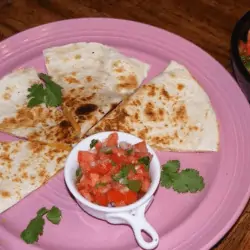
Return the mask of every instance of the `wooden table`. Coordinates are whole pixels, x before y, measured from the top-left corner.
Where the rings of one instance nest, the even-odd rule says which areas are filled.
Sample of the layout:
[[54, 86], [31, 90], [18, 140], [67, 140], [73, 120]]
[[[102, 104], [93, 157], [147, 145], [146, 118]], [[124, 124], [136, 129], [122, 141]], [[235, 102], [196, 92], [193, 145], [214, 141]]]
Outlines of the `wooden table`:
[[[12, 0], [12, 4], [4, 7], [0, 9], [0, 40], [31, 27], [46, 23], [64, 19], [84, 17], [110, 17], [134, 20], [154, 25], [175, 33], [193, 42], [208, 52], [230, 71], [229, 48], [230, 37], [234, 25], [238, 18], [244, 14], [250, 8], [250, 0], [152, 0]], [[241, 217], [233, 228], [225, 237], [222, 241], [218, 243], [214, 250], [245, 250], [250, 249], [250, 202]]]

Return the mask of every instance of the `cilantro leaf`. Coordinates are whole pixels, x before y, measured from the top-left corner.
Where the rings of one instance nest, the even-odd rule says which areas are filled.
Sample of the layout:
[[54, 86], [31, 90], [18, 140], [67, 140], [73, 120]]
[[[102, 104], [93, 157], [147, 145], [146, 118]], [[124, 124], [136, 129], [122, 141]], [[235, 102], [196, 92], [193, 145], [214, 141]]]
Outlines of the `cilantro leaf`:
[[48, 220], [54, 224], [59, 224], [61, 220], [61, 212], [57, 207], [53, 206], [49, 211], [46, 216]]
[[46, 214], [49, 210], [48, 210], [44, 207], [42, 208], [37, 212], [37, 216], [42, 216]]
[[150, 164], [150, 159], [147, 155], [146, 157], [143, 157], [139, 159], [138, 160], [139, 163], [144, 164], [145, 167], [148, 172]]
[[27, 106], [30, 107], [30, 108], [43, 103], [44, 101], [45, 92], [42, 84], [33, 84], [28, 90], [29, 93], [27, 97], [29, 98], [29, 100]]
[[205, 186], [203, 177], [199, 175], [199, 173], [197, 170], [193, 169], [186, 169], [182, 170], [174, 181], [173, 184], [173, 188], [176, 192], [181, 193], [185, 193], [189, 192], [191, 193], [195, 193], [202, 190]]
[[82, 176], [82, 169], [79, 167], [76, 171], [76, 177], [78, 178]]
[[127, 155], [131, 155], [133, 152], [133, 148], [131, 148], [127, 150], [126, 149], [126, 153]]
[[141, 181], [137, 180], [128, 180], [127, 186], [131, 191], [138, 192], [140, 191], [142, 185]]
[[35, 217], [37, 218], [32, 219], [25, 230], [21, 232], [20, 236], [27, 244], [31, 244], [38, 241], [39, 237], [39, 235], [42, 235], [43, 233], [44, 226], [45, 222], [43, 218], [40, 216]]
[[90, 149], [92, 149], [98, 142], [98, 140], [94, 139], [92, 139], [90, 145]]
[[169, 189], [170, 188], [173, 186], [173, 183], [176, 178], [177, 178], [179, 169], [180, 169], [180, 162], [177, 160], [171, 160], [162, 166], [160, 182], [161, 186], [162, 186]]
[[113, 180], [118, 181], [121, 179], [123, 179], [127, 178], [128, 175], [131, 170], [134, 171], [135, 171], [135, 169], [134, 165], [130, 164], [126, 165], [123, 165], [123, 166], [120, 171], [121, 172], [119, 172], [115, 175], [113, 176]]
[[45, 103], [48, 108], [48, 106], [55, 107], [60, 106], [62, 102], [62, 87], [54, 82], [55, 81], [52, 81], [51, 77], [45, 74], [41, 73], [38, 74], [38, 75], [40, 79], [44, 82], [44, 85], [40, 84], [35, 84], [31, 86], [28, 90], [29, 94], [28, 93], [27, 97], [29, 100], [27, 106], [29, 107], [33, 107], [43, 103]]
[[46, 106], [56, 107], [61, 105], [62, 101], [62, 87], [54, 82], [55, 81], [52, 81], [51, 77], [43, 73], [39, 73], [38, 75], [41, 80], [45, 83], [45, 90], [44, 88], [45, 94], [45, 98], [44, 98]]

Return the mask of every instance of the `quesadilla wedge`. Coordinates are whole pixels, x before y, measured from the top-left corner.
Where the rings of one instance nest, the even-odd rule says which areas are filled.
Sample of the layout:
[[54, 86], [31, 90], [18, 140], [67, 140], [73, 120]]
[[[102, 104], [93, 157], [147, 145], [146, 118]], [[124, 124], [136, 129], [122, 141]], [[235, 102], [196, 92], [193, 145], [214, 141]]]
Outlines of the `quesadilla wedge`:
[[14, 205], [29, 194], [44, 184], [60, 170], [64, 167], [65, 160], [69, 152], [68, 150], [58, 149], [41, 143], [24, 141], [15, 141], [11, 142], [0, 142], [0, 213]]
[[2, 78], [0, 81], [0, 131], [5, 132], [20, 137], [26, 138], [33, 141], [39, 141], [51, 143], [66, 143], [73, 144], [76, 140], [74, 133], [75, 133], [74, 129], [71, 124], [66, 118], [61, 110], [56, 107], [46, 107], [45, 104], [41, 104], [32, 108], [28, 107], [28, 89], [35, 84], [40, 84], [41, 82], [35, 69], [31, 68], [22, 69], [16, 70]]
[[218, 151], [219, 143], [219, 135], [217, 119], [209, 98], [202, 88], [185, 67], [176, 62], [172, 61], [164, 71], [149, 82], [138, 89], [135, 94], [131, 95], [127, 100], [123, 102], [96, 125], [88, 131], [87, 136], [102, 131], [122, 131], [130, 133], [143, 139], [150, 145], [156, 149], [160, 150], [179, 151]]
[[63, 108], [64, 112], [75, 128], [79, 133], [81, 137], [105, 115], [112, 110], [125, 98], [134, 92], [140, 85], [147, 75], [149, 69], [148, 65], [133, 58], [130, 58], [120, 53], [116, 49], [97, 43], [88, 43], [82, 42], [46, 49], [44, 52], [45, 62], [48, 73], [56, 83], [60, 84], [63, 88], [63, 93], [64, 97], [63, 104]]

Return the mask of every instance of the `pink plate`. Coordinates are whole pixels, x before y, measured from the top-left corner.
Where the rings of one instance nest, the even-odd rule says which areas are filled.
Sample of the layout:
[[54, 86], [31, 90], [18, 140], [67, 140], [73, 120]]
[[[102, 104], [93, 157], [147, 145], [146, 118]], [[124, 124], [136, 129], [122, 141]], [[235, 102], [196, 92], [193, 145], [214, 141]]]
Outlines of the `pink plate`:
[[[220, 64], [199, 48], [191, 43], [177, 36], [163, 30], [143, 24], [123, 20], [105, 19], [77, 19], [48, 24], [31, 29], [14, 36], [0, 43], [0, 77], [19, 66], [34, 66], [41, 71], [45, 70], [42, 54], [43, 49], [53, 46], [82, 41], [92, 41], [99, 42], [116, 47], [126, 54], [142, 60], [152, 65], [148, 80], [163, 70], [171, 59], [175, 60], [187, 66], [194, 76], [198, 80], [210, 97], [220, 123], [220, 153], [168, 153], [158, 152], [162, 164], [169, 159], [179, 159], [183, 168], [189, 167], [198, 169], [204, 177], [206, 182], [206, 189], [198, 194], [177, 194], [173, 191], [160, 188], [156, 196], [155, 201], [147, 213], [148, 220], [156, 229], [160, 236], [159, 250], [198, 250], [211, 248], [230, 228], [240, 215], [249, 198], [250, 176], [250, 134], [247, 128], [250, 124], [250, 112], [248, 104], [236, 83]], [[47, 184], [24, 199], [12, 208], [0, 215], [0, 243], [1, 249], [8, 250], [18, 249], [75, 250], [92, 250], [96, 249], [109, 250], [133, 250], [138, 249], [131, 228], [124, 226], [115, 226], [93, 218], [83, 212], [73, 200], [66, 189], [63, 179], [63, 173], [60, 173]], [[36, 245], [27, 245], [20, 238], [20, 233], [35, 214], [37, 210], [44, 206], [49, 208], [54, 205], [62, 209], [63, 217], [60, 225], [45, 224], [44, 234]], [[2, 140], [6, 139], [6, 135], [0, 135]]]

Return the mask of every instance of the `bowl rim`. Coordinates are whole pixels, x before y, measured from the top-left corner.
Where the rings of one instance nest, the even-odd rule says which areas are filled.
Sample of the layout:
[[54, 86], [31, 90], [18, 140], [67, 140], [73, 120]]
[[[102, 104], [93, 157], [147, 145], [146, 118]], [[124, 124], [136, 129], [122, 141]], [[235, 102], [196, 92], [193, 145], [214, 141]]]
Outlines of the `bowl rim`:
[[[241, 74], [244, 78], [246, 80], [250, 83], [250, 74], [245, 67], [240, 57], [238, 47], [239, 38], [239, 34], [241, 30], [242, 25], [247, 21], [250, 20], [250, 11], [247, 11], [237, 22], [233, 30], [231, 38], [231, 53], [232, 57], [231, 59], [234, 64], [236, 64], [236, 66]], [[250, 27], [249, 28], [250, 30]]]
[[[93, 139], [97, 137], [98, 138], [102, 137], [107, 138], [108, 135], [115, 132], [118, 133], [118, 137], [122, 134], [130, 137], [140, 141], [144, 141], [142, 139], [131, 134], [118, 131], [105, 131], [107, 132], [102, 132], [91, 135], [87, 137], [82, 140], [76, 145], [74, 147], [70, 152], [66, 160], [65, 164], [64, 173], [64, 177], [66, 185], [70, 192], [76, 200], [85, 206], [92, 209], [100, 212], [111, 213], [125, 212], [130, 211], [139, 207], [145, 204], [154, 194], [158, 188], [160, 181], [161, 165], [158, 157], [152, 147], [151, 147], [146, 143], [149, 152], [153, 155], [153, 159], [150, 164], [154, 161], [155, 170], [156, 172], [156, 176], [152, 182], [149, 191], [140, 199], [132, 204], [126, 206], [118, 207], [106, 207], [95, 204], [89, 201], [82, 196], [77, 190], [74, 184], [74, 180], [70, 174], [71, 165], [70, 164], [71, 158], [75, 151], [78, 151], [81, 146], [87, 143]], [[127, 141], [129, 142], [129, 138]]]

